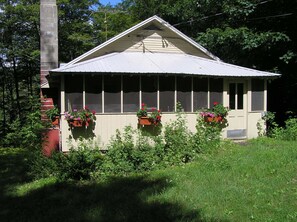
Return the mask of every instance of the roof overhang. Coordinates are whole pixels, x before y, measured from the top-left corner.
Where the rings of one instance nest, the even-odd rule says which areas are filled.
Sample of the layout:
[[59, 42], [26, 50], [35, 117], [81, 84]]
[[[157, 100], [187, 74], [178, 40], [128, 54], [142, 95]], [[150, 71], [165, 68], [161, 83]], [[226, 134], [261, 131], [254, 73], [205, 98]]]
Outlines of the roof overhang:
[[246, 77], [265, 78], [273, 78], [281, 76], [274, 73], [261, 71], [230, 64], [217, 60], [212, 60], [186, 54], [151, 53], [122, 52], [120, 53], [113, 53], [103, 56], [55, 69], [50, 71], [50, 73], [55, 75], [63, 73], [70, 73], [74, 74], [83, 73], [104, 74], [108, 73], [115, 74], [164, 74], [173, 75], [171, 74], [182, 75], [193, 75], [215, 77], [238, 77], [242, 78]]

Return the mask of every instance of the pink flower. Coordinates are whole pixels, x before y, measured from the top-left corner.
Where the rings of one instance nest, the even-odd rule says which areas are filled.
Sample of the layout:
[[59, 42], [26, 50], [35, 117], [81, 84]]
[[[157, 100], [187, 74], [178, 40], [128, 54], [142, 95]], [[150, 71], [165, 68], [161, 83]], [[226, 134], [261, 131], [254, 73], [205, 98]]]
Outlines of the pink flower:
[[93, 109], [92, 114], [95, 115], [96, 113], [95, 109], [94, 111]]
[[214, 106], [218, 105], [218, 102], [214, 102], [214, 104], [213, 102]]
[[142, 107], [146, 106], [145, 105], [145, 103], [142, 103]]

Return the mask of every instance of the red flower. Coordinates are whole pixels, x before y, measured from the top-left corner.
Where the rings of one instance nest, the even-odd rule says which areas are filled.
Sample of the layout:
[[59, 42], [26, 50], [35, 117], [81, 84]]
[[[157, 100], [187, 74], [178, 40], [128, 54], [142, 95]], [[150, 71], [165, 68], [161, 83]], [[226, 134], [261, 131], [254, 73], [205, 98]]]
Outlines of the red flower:
[[95, 115], [96, 111], [94, 110], [93, 109], [92, 114]]
[[88, 108], [88, 106], [86, 106], [83, 108], [87, 110]]
[[213, 102], [214, 106], [218, 105], [218, 102], [214, 102], [214, 104]]
[[145, 105], [145, 103], [142, 103], [142, 107], [146, 106]]

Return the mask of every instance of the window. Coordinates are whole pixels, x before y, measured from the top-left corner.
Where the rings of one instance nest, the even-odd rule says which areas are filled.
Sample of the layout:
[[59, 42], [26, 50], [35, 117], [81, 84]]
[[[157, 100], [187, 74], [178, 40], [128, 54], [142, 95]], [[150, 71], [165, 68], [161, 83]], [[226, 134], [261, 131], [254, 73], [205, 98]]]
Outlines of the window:
[[192, 82], [192, 77], [177, 77], [177, 102], [180, 102], [182, 107], [185, 112], [191, 112], [191, 100]]
[[156, 108], [157, 106], [157, 95], [158, 77], [156, 76], [143, 76], [145, 77], [141, 77], [141, 81], [142, 99], [142, 103], [145, 103], [148, 107], [149, 109], [153, 107]]
[[105, 75], [104, 78], [104, 112], [107, 113], [117, 112], [121, 112], [121, 76], [115, 76]]
[[85, 79], [85, 103], [87, 107], [91, 110], [97, 111], [95, 112], [97, 113], [101, 113], [102, 111], [102, 76], [86, 76]]
[[239, 110], [243, 109], [243, 105], [244, 87], [243, 83], [230, 83], [229, 86], [229, 107], [230, 109]]
[[67, 77], [66, 75], [64, 79], [65, 83], [65, 105], [66, 111], [69, 111], [75, 109], [82, 109], [83, 107], [83, 77], [81, 76], [75, 76], [77, 75], [72, 76], [68, 75]]
[[252, 96], [251, 107], [252, 111], [263, 111], [264, 109], [264, 80], [258, 79], [253, 79], [252, 82]]
[[193, 80], [193, 93], [194, 111], [199, 110], [197, 109], [207, 108], [208, 106], [208, 79], [206, 78], [200, 78], [194, 77]]
[[123, 76], [123, 111], [126, 112], [136, 112], [139, 108], [139, 77], [137, 76]]
[[[223, 103], [223, 79], [212, 79], [188, 76], [165, 76], [149, 75], [139, 76], [117, 75], [96, 75], [86, 74], [83, 82], [83, 76], [77, 75], [65, 75], [65, 101], [66, 111], [72, 109], [82, 109], [84, 100], [86, 105], [90, 110], [94, 110], [98, 113], [107, 113], [136, 112], [140, 106], [140, 101], [148, 106], [149, 109], [158, 107], [163, 112], [175, 112], [175, 102], [180, 102], [185, 112], [189, 112], [204, 108], [212, 107], [214, 102]], [[252, 110], [263, 110], [264, 106], [264, 80], [252, 80]], [[243, 102], [244, 88], [242, 83], [231, 83], [229, 91], [230, 95], [230, 108], [243, 109]]]
[[175, 77], [173, 76], [163, 77], [165, 76], [160, 76], [159, 79], [159, 93], [160, 105], [159, 107], [162, 112], [172, 112], [174, 111], [175, 103]]
[[212, 107], [214, 103], [214, 102], [223, 103], [223, 79], [210, 79], [210, 107]]

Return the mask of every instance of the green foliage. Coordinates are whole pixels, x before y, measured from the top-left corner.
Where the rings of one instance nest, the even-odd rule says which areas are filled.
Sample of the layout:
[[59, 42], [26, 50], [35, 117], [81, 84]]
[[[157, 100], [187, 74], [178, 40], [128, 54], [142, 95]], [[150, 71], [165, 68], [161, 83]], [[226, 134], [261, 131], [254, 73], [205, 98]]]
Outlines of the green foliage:
[[60, 152], [53, 152], [50, 158], [46, 156], [39, 150], [35, 150], [29, 160], [30, 173], [32, 177], [37, 178], [35, 179], [42, 178], [53, 176], [56, 177], [59, 181], [74, 180], [86, 180], [91, 179], [93, 173], [100, 168], [103, 158], [102, 154], [98, 147], [94, 146], [90, 140], [85, 140], [81, 139], [76, 147], [71, 147], [67, 154]]
[[297, 141], [297, 118], [289, 118], [289, 119], [285, 121], [285, 127], [276, 127], [272, 128], [270, 136], [277, 139], [289, 141]]
[[50, 158], [45, 157], [38, 149], [30, 162], [31, 173], [33, 177], [38, 178], [50, 176], [54, 176], [61, 180], [77, 180], [102, 179], [112, 176], [126, 176], [137, 173], [142, 173], [157, 169], [161, 169], [168, 166], [181, 165], [195, 160], [201, 152], [208, 152], [218, 147], [220, 143], [220, 131], [215, 127], [206, 127], [202, 120], [198, 118], [197, 125], [197, 132], [193, 133], [188, 129], [185, 117], [178, 105], [177, 119], [164, 127], [163, 134], [153, 136], [146, 134], [143, 128], [135, 130], [130, 126], [126, 127], [122, 133], [118, 130], [115, 136], [110, 142], [108, 149], [104, 155], [101, 152], [97, 147], [93, 145], [91, 140], [84, 140], [81, 138], [77, 147], [70, 146], [70, 150], [67, 154], [59, 153], [53, 153]]
[[61, 115], [60, 114], [60, 113], [57, 107], [58, 106], [53, 106], [55, 107], [46, 111], [46, 114], [50, 120], [56, 119], [54, 118]]
[[39, 108], [39, 104], [36, 100], [38, 99], [30, 98], [32, 99], [30, 102], [35, 105], [32, 106], [32, 110], [26, 117], [22, 118], [18, 118], [12, 122], [9, 126], [8, 132], [5, 136], [3, 140], [1, 142], [3, 147], [4, 146], [22, 147], [27, 148], [39, 148], [41, 144], [42, 130], [43, 132], [44, 127], [41, 121], [41, 114]]
[[200, 150], [200, 152], [205, 153], [212, 152], [216, 150], [220, 146], [221, 136], [221, 128], [218, 126], [214, 126], [206, 124], [204, 120], [200, 115], [197, 116], [196, 132], [194, 135], [194, 145], [196, 150]]
[[165, 146], [164, 149], [165, 155], [163, 161], [168, 165], [173, 165], [185, 163], [192, 161], [199, 150], [195, 150], [193, 146], [193, 133], [188, 130], [185, 117], [178, 108], [177, 116], [177, 120], [172, 122], [165, 126], [164, 135]]

